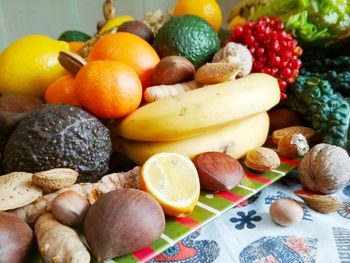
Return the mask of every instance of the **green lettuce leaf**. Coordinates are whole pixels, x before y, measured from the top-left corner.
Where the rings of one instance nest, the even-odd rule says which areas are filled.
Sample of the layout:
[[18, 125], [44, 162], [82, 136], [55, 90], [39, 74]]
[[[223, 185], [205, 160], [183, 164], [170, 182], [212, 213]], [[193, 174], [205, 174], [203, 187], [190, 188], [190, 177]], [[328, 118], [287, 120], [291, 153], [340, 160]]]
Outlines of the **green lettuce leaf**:
[[300, 41], [305, 44], [323, 44], [337, 39], [350, 32], [350, 2], [347, 0], [269, 0], [264, 2], [264, 5], [256, 6], [255, 10], [251, 14], [250, 19], [256, 19], [260, 16], [276, 16], [285, 22], [286, 28], [289, 31]]

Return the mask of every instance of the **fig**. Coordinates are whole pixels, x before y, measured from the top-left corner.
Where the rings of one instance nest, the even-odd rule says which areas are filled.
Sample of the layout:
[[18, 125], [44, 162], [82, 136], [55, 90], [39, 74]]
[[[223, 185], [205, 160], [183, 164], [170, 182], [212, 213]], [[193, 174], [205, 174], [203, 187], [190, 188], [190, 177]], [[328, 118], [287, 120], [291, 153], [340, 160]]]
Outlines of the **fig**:
[[104, 195], [91, 206], [86, 216], [84, 224], [84, 231], [86, 239], [90, 246], [94, 255], [100, 260], [105, 259], [109, 259], [126, 254], [128, 254], [147, 246], [160, 237], [164, 230], [165, 226], [165, 216], [159, 203], [148, 193], [135, 189], [119, 189], [110, 192]]
[[12, 213], [4, 212], [0, 212], [0, 262], [5, 262], [18, 263], [23, 262], [31, 246], [33, 238], [33, 232], [31, 228], [24, 221], [20, 219]]

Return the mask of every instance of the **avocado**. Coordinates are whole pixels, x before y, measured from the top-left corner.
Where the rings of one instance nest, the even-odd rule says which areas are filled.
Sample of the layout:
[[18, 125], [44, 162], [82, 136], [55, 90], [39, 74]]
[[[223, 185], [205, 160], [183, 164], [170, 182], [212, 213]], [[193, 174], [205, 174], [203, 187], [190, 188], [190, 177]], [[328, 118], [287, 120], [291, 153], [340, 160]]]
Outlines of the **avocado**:
[[107, 172], [109, 160], [112, 152], [111, 139], [109, 131], [98, 119], [89, 113], [79, 108], [67, 105], [44, 105], [28, 114], [18, 125], [9, 138], [4, 150], [4, 167], [6, 174], [14, 171], [35, 172], [42, 171], [54, 168], [70, 168], [79, 172], [78, 182], [95, 182]]
[[69, 30], [64, 32], [59, 36], [58, 40], [62, 40], [67, 42], [71, 42], [75, 41], [80, 42], [85, 42], [91, 38], [92, 37], [83, 32], [75, 30]]
[[210, 61], [215, 53], [220, 47], [220, 42], [217, 34], [212, 27], [203, 19], [197, 16], [191, 15], [186, 15], [182, 16], [174, 16], [160, 28], [155, 38], [153, 46], [161, 58], [167, 56], [174, 55], [183, 56], [192, 62], [196, 68], [198, 68], [205, 63]]

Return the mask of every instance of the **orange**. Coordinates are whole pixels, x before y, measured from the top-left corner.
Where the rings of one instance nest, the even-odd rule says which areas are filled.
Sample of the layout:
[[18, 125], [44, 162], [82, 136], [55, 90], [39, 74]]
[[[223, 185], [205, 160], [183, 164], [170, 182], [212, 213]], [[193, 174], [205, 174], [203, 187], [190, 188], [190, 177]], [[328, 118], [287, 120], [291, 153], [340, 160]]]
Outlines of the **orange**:
[[214, 29], [217, 33], [221, 27], [222, 21], [222, 14], [219, 4], [214, 0], [178, 0], [174, 7], [174, 12], [172, 13], [176, 16], [187, 15], [195, 15], [200, 17], [207, 21]]
[[75, 90], [75, 78], [71, 75], [66, 75], [61, 77], [60, 77], [50, 84], [45, 93], [45, 102], [49, 104], [56, 104], [60, 103], [73, 105], [76, 106], [81, 106], [76, 95]]
[[78, 53], [80, 49], [84, 46], [85, 43], [84, 42], [72, 41], [73, 42], [68, 42], [70, 51], [75, 52], [73, 53]]
[[154, 155], [147, 160], [143, 165], [141, 171], [140, 183], [143, 190], [151, 194], [160, 204], [167, 215], [179, 217], [189, 215], [193, 210], [198, 201], [200, 192], [200, 186], [199, 177], [195, 166], [191, 160], [187, 156], [177, 153], [167, 153], [163, 152]]
[[141, 102], [142, 96], [142, 86], [139, 78], [133, 68], [126, 64], [120, 62], [108, 60], [90, 62], [81, 68], [76, 77], [75, 86], [76, 93], [81, 104], [85, 108], [97, 117], [108, 119], [123, 117], [137, 109]]
[[91, 50], [88, 56], [88, 61], [101, 60], [114, 60], [122, 62], [131, 66], [138, 75], [142, 83], [143, 89], [150, 85], [150, 79], [154, 68], [160, 60], [158, 55], [150, 44], [140, 37], [130, 33], [124, 32], [118, 32], [116, 33], [107, 35], [98, 40]]

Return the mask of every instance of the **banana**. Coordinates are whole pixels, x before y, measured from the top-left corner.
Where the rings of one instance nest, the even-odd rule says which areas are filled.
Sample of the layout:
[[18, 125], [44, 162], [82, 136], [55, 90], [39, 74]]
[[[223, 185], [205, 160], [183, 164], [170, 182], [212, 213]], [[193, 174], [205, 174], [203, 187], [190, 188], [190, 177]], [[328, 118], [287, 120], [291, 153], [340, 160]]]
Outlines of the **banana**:
[[265, 112], [242, 119], [234, 121], [212, 132], [187, 139], [168, 142], [155, 142], [135, 141], [117, 137], [112, 139], [113, 143], [113, 150], [121, 152], [134, 162], [142, 165], [146, 160], [154, 154], [162, 152], [174, 152], [184, 154], [191, 158], [200, 153], [210, 151], [215, 151], [224, 152], [238, 159], [246, 154], [246, 152], [264, 144], [268, 135], [269, 125], [269, 118], [266, 112]]
[[280, 93], [277, 80], [269, 75], [261, 73], [253, 73], [244, 78], [208, 86], [172, 97], [159, 100], [146, 105], [139, 108], [124, 119], [120, 123], [110, 127], [112, 135], [116, 135], [129, 139], [143, 141], [171, 141], [184, 139], [188, 138], [212, 131], [230, 122], [250, 116], [268, 110], [277, 104], [280, 99]]

